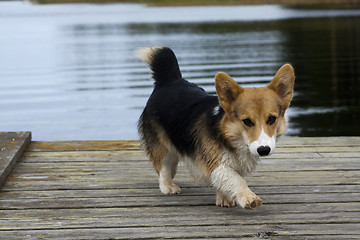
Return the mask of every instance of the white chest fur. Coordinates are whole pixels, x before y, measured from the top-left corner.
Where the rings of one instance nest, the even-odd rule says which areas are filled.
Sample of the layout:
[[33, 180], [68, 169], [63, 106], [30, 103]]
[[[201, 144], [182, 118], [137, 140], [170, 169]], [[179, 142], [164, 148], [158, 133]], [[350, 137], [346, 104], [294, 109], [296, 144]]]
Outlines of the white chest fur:
[[235, 170], [237, 172], [243, 177], [255, 170], [257, 164], [259, 160], [259, 157], [252, 154], [250, 152], [247, 147], [240, 147], [242, 148], [237, 148], [237, 150], [232, 152], [228, 151], [224, 151], [224, 153], [222, 157], [222, 164], [223, 164], [228, 167]]

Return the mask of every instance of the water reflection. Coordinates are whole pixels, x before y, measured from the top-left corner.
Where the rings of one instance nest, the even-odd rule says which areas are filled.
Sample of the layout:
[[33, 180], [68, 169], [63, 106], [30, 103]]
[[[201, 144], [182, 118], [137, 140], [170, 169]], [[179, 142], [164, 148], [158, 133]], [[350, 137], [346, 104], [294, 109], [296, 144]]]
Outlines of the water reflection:
[[[224, 71], [231, 75], [243, 86], [260, 86], [270, 81], [276, 69], [286, 62], [290, 62], [295, 68], [297, 77], [295, 95], [290, 112], [290, 130], [288, 135], [307, 136], [352, 135], [360, 135], [360, 129], [357, 123], [359, 116], [359, 75], [360, 54], [359, 50], [360, 18], [356, 17], [345, 18], [296, 19], [283, 21], [257, 22], [238, 22], [170, 24], [127, 24], [124, 29], [127, 36], [132, 36], [132, 41], [125, 41], [126, 49], [134, 49], [138, 47], [152, 45], [164, 45], [172, 47], [177, 53], [184, 77], [198, 84], [211, 93], [215, 93], [213, 76], [219, 71]], [[120, 73], [126, 73], [126, 85], [134, 91], [131, 97], [144, 101], [134, 101], [129, 108], [142, 110], [145, 101], [151, 91], [152, 83], [149, 77], [148, 70], [136, 62], [130, 54], [124, 59], [132, 64], [125, 69], [114, 69], [114, 79]], [[110, 36], [114, 34], [114, 30], [122, 28], [115, 25], [102, 25], [89, 28], [76, 26], [73, 30], [78, 36], [93, 34], [99, 30], [98, 36]], [[100, 76], [90, 75], [90, 79], [96, 79]], [[101, 74], [104, 79], [106, 74]]]
[[[293, 126], [300, 130], [298, 135], [303, 136], [353, 135], [360, 135], [360, 128], [358, 122], [360, 115], [360, 103], [359, 99], [360, 93], [360, 25], [360, 18], [331, 18], [325, 19], [294, 21], [299, 27], [297, 31], [289, 27], [288, 31], [284, 32], [289, 40], [287, 44], [288, 51], [287, 58], [293, 62], [297, 72], [297, 85], [296, 90], [297, 94], [293, 105], [299, 109], [299, 113], [292, 117]], [[310, 114], [301, 114], [301, 110], [305, 110], [310, 107], [333, 110], [331, 111], [315, 111]]]
[[[352, 11], [349, 17], [344, 10], [340, 17], [328, 17], [316, 18], [313, 11], [310, 19], [306, 17], [306, 10], [297, 15], [290, 9], [287, 13], [278, 19], [247, 21], [234, 20], [210, 21], [171, 20], [170, 13], [165, 21], [157, 17], [146, 21], [134, 20], [128, 21], [112, 12], [110, 20], [103, 16], [98, 19], [88, 17], [77, 19], [75, 14], [60, 20], [46, 30], [36, 33], [37, 38], [32, 40], [31, 35], [20, 35], [11, 43], [24, 47], [22, 39], [26, 39], [29, 48], [22, 51], [22, 57], [12, 61], [0, 61], [2, 69], [5, 63], [9, 63], [9, 71], [2, 70], [0, 76], [10, 80], [4, 83], [0, 106], [4, 113], [1, 118], [4, 130], [33, 130], [35, 140], [84, 139], [137, 139], [136, 122], [152, 90], [152, 82], [147, 66], [136, 59], [133, 52], [135, 48], [154, 45], [170, 46], [177, 54], [184, 77], [198, 84], [211, 93], [215, 93], [214, 76], [219, 71], [224, 71], [233, 76], [241, 85], [251, 87], [262, 86], [270, 81], [277, 70], [282, 64], [289, 62], [294, 66], [296, 73], [295, 95], [289, 114], [290, 122], [288, 135], [303, 136], [360, 135], [360, 127], [357, 121], [360, 116], [359, 98], [360, 72], [360, 14]], [[39, 18], [25, 26], [27, 29], [45, 19]], [[126, 5], [125, 9], [145, 10], [141, 8]], [[299, 17], [294, 19], [283, 19], [294, 14]], [[8, 35], [3, 35], [0, 39], [4, 43]], [[154, 11], [165, 11], [157, 7]], [[6, 56], [11, 56], [3, 49]], [[26, 122], [19, 120], [26, 118]], [[150, 10], [146, 9], [148, 15]]]

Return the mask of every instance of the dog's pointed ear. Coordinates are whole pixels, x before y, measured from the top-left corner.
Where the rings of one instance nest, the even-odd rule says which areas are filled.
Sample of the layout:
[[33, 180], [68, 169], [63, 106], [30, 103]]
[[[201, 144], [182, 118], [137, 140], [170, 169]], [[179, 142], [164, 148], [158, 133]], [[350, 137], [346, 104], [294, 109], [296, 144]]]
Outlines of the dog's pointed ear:
[[230, 112], [231, 110], [231, 105], [243, 90], [243, 88], [238, 85], [230, 76], [225, 73], [221, 72], [220, 72], [216, 74], [215, 79], [215, 83], [216, 89], [218, 96], [219, 102], [221, 106], [226, 112]]
[[293, 91], [295, 78], [294, 71], [291, 65], [289, 64], [284, 64], [278, 71], [271, 82], [267, 87], [272, 90], [276, 92], [279, 97], [281, 98], [283, 107], [286, 109], [288, 108], [292, 99], [293, 95]]

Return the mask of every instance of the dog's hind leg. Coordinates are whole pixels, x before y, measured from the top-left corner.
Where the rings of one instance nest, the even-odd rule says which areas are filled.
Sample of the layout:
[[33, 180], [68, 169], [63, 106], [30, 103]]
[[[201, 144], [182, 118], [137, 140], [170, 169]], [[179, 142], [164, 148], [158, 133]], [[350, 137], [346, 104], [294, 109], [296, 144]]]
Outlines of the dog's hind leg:
[[162, 159], [161, 164], [161, 168], [159, 172], [159, 183], [160, 191], [164, 194], [179, 194], [180, 192], [180, 188], [172, 181], [175, 176], [179, 159], [178, 153], [175, 151], [168, 151], [164, 158]]
[[159, 175], [159, 186], [162, 193], [167, 194], [177, 194], [180, 192], [180, 188], [174, 184], [173, 179], [176, 173], [178, 161], [179, 161], [179, 155], [176, 150], [169, 146], [170, 141], [167, 137], [164, 131], [160, 125], [154, 121], [151, 121], [145, 109], [139, 121], [139, 132], [142, 140], [142, 144], [145, 148], [145, 150], [149, 157], [149, 159], [152, 163], [154, 168]]
[[155, 144], [155, 140], [151, 146], [147, 148], [149, 156], [149, 160], [153, 163], [153, 166], [159, 176], [159, 183], [160, 191], [164, 194], [176, 194], [180, 193], [180, 189], [173, 181], [174, 176], [175, 178], [178, 163], [179, 161], [179, 154], [175, 150], [171, 151], [158, 141]]

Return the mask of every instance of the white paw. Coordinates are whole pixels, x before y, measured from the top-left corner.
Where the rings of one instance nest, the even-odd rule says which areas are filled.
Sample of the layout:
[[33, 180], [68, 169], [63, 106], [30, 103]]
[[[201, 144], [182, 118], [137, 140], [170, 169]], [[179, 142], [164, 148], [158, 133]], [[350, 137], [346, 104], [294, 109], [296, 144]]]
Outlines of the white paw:
[[179, 188], [176, 184], [172, 183], [164, 184], [166, 183], [160, 183], [160, 191], [164, 194], [179, 194], [180, 192], [180, 186]]
[[227, 196], [223, 195], [221, 192], [217, 192], [216, 197], [216, 206], [225, 207], [235, 207], [237, 205], [235, 200], [230, 201]]
[[216, 202], [216, 206], [225, 207], [233, 207], [237, 206], [237, 205], [235, 201], [229, 201], [227, 198], [219, 199], [217, 197]]
[[255, 194], [251, 191], [247, 191], [247, 192], [240, 194], [238, 194], [237, 199], [238, 204], [243, 208], [250, 209], [254, 210], [258, 208], [262, 205], [262, 199]]

